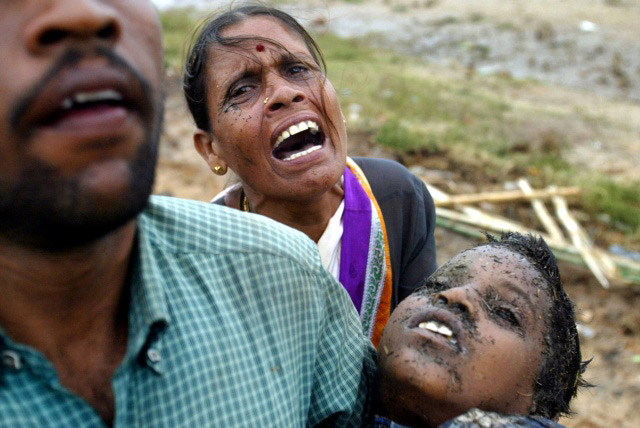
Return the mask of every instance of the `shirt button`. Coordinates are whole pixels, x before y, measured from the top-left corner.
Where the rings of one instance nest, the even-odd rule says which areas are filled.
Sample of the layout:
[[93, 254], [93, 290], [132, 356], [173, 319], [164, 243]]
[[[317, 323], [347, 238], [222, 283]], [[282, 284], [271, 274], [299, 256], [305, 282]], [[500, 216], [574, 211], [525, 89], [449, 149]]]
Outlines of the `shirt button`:
[[5, 367], [7, 367], [17, 371], [21, 369], [22, 365], [22, 361], [20, 355], [14, 351], [6, 350], [1, 353], [2, 363]]
[[156, 350], [152, 348], [151, 348], [147, 350], [147, 358], [150, 363], [155, 364], [159, 363], [161, 361], [161, 357], [160, 353]]

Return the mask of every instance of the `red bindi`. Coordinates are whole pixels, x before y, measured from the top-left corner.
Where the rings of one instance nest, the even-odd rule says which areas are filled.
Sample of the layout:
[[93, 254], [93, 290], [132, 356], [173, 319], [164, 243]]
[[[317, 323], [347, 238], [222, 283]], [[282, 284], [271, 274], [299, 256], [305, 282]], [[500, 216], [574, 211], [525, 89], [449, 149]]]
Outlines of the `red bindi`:
[[264, 47], [262, 44], [258, 44], [256, 45], [256, 49], [259, 53], [260, 52], [264, 51], [265, 48]]

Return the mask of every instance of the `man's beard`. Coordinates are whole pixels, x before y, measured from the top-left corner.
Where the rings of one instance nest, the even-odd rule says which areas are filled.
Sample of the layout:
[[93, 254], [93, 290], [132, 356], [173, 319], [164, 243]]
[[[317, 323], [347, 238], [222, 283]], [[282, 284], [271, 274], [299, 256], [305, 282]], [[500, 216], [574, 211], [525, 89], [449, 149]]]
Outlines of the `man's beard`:
[[[144, 96], [144, 107], [138, 113], [144, 125], [144, 139], [133, 158], [127, 162], [128, 185], [121, 193], [104, 198], [84, 186], [82, 172], [67, 178], [57, 169], [34, 157], [24, 159], [18, 178], [5, 184], [0, 180], [0, 239], [11, 241], [19, 245], [55, 252], [85, 245], [124, 225], [136, 217], [145, 207], [152, 190], [157, 159], [158, 143], [162, 126], [164, 101], [138, 72], [116, 54], [107, 49], [97, 49], [95, 53], [88, 54], [80, 51], [69, 50], [14, 108], [10, 124], [18, 124], [30, 105], [39, 95], [39, 91], [59, 72], [78, 63], [89, 55], [103, 57], [113, 65], [127, 71], [142, 89]], [[14, 133], [21, 141], [28, 141], [31, 137], [29, 130], [15, 128]]]
[[145, 137], [146, 141], [140, 147], [128, 166], [130, 177], [128, 188], [107, 204], [100, 202], [95, 194], [81, 186], [81, 177], [76, 176], [69, 178], [62, 177], [56, 169], [35, 159], [28, 161], [15, 185], [10, 189], [4, 189], [0, 185], [0, 236], [22, 246], [28, 246], [54, 252], [77, 247], [91, 242], [122, 226], [137, 216], [145, 207], [152, 190], [157, 160], [157, 150], [162, 118], [162, 109], [160, 106], [154, 125]]

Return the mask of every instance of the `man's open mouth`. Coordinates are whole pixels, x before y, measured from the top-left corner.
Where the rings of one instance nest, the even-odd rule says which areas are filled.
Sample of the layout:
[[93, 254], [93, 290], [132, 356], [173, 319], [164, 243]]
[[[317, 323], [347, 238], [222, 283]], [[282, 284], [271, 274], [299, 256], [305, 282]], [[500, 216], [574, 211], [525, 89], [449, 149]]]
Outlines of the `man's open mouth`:
[[307, 120], [291, 126], [284, 131], [277, 139], [272, 151], [272, 155], [279, 160], [290, 161], [307, 155], [321, 149], [324, 141], [324, 135], [317, 124], [311, 120]]
[[60, 103], [57, 109], [55, 109], [47, 116], [41, 121], [46, 124], [55, 122], [70, 115], [86, 113], [106, 108], [115, 107], [129, 108], [122, 93], [115, 89], [102, 89], [104, 90], [86, 91], [82, 91], [74, 93], [64, 98]]
[[153, 111], [152, 101], [143, 82], [122, 68], [103, 64], [99, 58], [94, 60], [89, 58], [82, 66], [64, 68], [54, 76], [41, 83], [33, 93], [26, 98], [14, 114], [17, 130], [28, 133], [46, 127], [48, 131], [67, 132], [77, 135], [100, 137], [113, 136], [125, 131], [121, 128], [134, 113], [143, 120], [150, 119]]

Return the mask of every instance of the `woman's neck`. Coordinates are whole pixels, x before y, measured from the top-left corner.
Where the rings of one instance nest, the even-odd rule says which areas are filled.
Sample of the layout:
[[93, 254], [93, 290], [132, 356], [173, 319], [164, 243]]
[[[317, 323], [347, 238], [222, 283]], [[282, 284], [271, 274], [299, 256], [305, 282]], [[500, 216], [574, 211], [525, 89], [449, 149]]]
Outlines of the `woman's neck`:
[[[341, 183], [337, 183], [333, 187], [321, 195], [317, 197], [300, 200], [292, 199], [277, 199], [261, 196], [254, 193], [249, 189], [245, 190], [251, 212], [263, 215], [300, 231], [317, 243], [324, 231], [330, 219], [336, 211], [344, 197], [344, 191]], [[240, 190], [225, 198], [225, 205], [240, 209], [242, 204]]]

